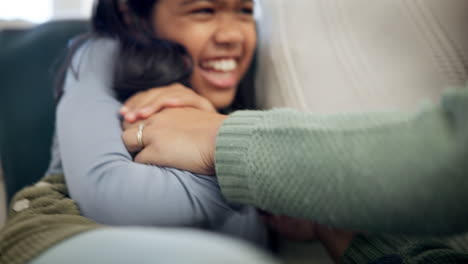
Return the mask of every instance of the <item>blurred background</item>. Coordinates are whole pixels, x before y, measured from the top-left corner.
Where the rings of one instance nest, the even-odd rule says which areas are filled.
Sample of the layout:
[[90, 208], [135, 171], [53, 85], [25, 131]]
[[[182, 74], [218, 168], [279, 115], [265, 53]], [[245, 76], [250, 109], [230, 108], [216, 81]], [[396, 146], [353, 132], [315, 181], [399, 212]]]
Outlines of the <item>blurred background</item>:
[[[30, 27], [50, 20], [65, 19], [88, 18], [90, 17], [93, 4], [93, 0], [8, 0], [0, 0], [0, 29], [11, 28], [19, 28]], [[5, 200], [4, 185], [1, 170], [1, 163], [0, 165], [0, 227], [4, 224], [6, 207]]]
[[90, 16], [93, 4], [93, 0], [33, 0], [35, 1], [27, 0], [0, 0], [0, 15], [1, 27], [7, 27], [26, 26], [32, 24], [36, 24], [56, 19], [71, 18], [87, 18]]

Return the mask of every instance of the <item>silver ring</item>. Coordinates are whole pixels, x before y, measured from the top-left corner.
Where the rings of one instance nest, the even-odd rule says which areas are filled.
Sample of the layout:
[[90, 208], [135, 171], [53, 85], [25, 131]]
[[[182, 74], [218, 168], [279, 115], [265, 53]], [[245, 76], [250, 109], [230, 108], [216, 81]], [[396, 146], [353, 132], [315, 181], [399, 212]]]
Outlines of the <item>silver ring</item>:
[[143, 130], [145, 126], [146, 125], [142, 122], [141, 122], [138, 127], [137, 136], [137, 141], [140, 147], [143, 148], [144, 148], [143, 137]]

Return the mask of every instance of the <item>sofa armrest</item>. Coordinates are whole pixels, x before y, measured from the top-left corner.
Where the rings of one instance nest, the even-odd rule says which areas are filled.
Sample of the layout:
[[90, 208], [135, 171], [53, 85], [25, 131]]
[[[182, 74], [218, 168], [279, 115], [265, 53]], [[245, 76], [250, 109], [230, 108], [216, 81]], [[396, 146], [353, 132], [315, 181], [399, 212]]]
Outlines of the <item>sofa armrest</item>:
[[23, 187], [33, 183], [42, 177], [48, 165], [50, 157], [50, 148], [54, 124], [55, 109], [54, 94], [55, 73], [60, 59], [64, 56], [68, 41], [79, 34], [87, 31], [88, 21], [74, 20], [70, 21], [56, 21], [45, 23], [29, 29], [0, 30], [0, 156], [3, 169], [8, 202], [13, 194]]

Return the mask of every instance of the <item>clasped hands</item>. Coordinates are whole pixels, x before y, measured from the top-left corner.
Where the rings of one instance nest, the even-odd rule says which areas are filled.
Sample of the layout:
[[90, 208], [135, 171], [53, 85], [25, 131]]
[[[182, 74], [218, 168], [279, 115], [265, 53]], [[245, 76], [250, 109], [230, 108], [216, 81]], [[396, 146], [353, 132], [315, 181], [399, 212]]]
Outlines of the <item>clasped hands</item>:
[[[168, 86], [155, 88], [139, 93], [127, 100], [119, 112], [124, 118], [122, 140], [130, 152], [136, 153], [135, 162], [175, 168], [205, 175], [215, 175], [215, 153], [216, 137], [219, 129], [227, 116], [218, 113], [212, 104], [205, 98], [199, 95], [192, 90], [180, 84], [173, 84]], [[264, 222], [283, 236], [293, 240], [309, 240], [318, 238], [325, 246], [332, 257], [338, 260], [351, 241], [353, 233], [336, 229], [331, 229], [308, 220], [300, 220], [285, 216], [264, 215]], [[141, 122], [144, 122], [144, 128], [141, 132], [141, 143], [137, 137]]]
[[[192, 90], [180, 84], [174, 84], [169, 86], [155, 88], [136, 94], [125, 103], [120, 112], [124, 118], [123, 127], [124, 131], [122, 136], [124, 144], [130, 152], [137, 152], [135, 162], [176, 168], [206, 175], [214, 175], [214, 156], [217, 131], [226, 117], [218, 113], [211, 103], [205, 98], [199, 95]], [[137, 137], [140, 121], [145, 124], [141, 137], [143, 146], [138, 142]]]

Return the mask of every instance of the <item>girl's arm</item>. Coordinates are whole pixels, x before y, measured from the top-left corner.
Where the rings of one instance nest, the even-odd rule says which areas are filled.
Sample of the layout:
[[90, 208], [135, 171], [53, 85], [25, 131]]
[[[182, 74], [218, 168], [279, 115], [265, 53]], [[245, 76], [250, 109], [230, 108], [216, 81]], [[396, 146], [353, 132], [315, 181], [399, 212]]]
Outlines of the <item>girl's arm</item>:
[[84, 215], [103, 223], [125, 225], [150, 225], [195, 226], [204, 227], [255, 239], [263, 236], [263, 230], [253, 208], [241, 207], [235, 209], [227, 204], [221, 195], [217, 182], [212, 178], [174, 169], [133, 163], [132, 157], [125, 148], [121, 138], [121, 122], [119, 111], [121, 104], [114, 98], [112, 88], [112, 59], [117, 49], [114, 41], [101, 39], [89, 42], [82, 47], [74, 57], [73, 69], [78, 72], [77, 78], [69, 71], [65, 85], [65, 93], [61, 100], [57, 110], [57, 129], [64, 170], [71, 197], [77, 201]]

